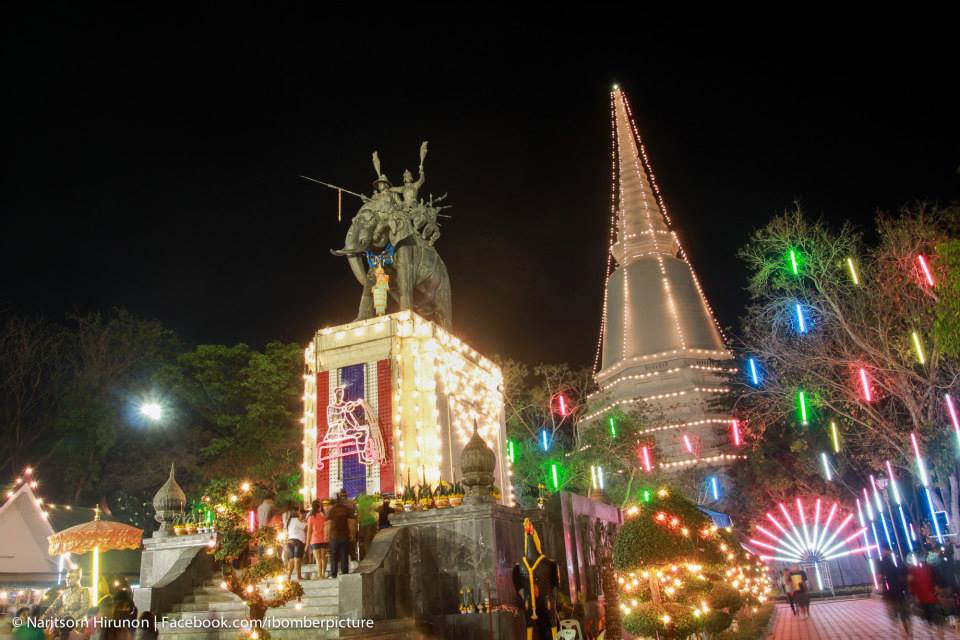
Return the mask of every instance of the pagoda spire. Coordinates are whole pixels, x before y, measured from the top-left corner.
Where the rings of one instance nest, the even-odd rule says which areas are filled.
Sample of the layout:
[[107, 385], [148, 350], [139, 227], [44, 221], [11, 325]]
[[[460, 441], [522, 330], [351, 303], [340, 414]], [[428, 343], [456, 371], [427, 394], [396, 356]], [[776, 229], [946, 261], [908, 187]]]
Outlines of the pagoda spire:
[[611, 95], [616, 165], [614, 169], [617, 188], [617, 208], [618, 220], [615, 242], [610, 249], [618, 265], [624, 266], [642, 256], [655, 254], [676, 255], [679, 249], [678, 243], [670, 228], [659, 198], [648, 173], [644, 149], [632, 120], [626, 95], [621, 89], [615, 88]]
[[611, 92], [611, 222], [600, 339], [596, 359], [597, 391], [589, 397], [585, 423], [613, 419], [611, 411], [648, 407], [656, 417], [648, 431], [657, 442], [648, 452], [661, 470], [678, 469], [699, 463], [724, 464], [735, 458], [726, 436], [732, 417], [716, 408], [714, 399], [727, 393], [724, 375], [733, 371], [732, 358], [701, 287], [676, 234], [624, 92], [616, 85]]
[[601, 337], [597, 358], [597, 373], [603, 373], [619, 363], [638, 358], [649, 359], [661, 354], [693, 350], [725, 352], [726, 346], [711, 309], [673, 228], [636, 125], [627, 96], [618, 86], [611, 91], [612, 159], [612, 223]]

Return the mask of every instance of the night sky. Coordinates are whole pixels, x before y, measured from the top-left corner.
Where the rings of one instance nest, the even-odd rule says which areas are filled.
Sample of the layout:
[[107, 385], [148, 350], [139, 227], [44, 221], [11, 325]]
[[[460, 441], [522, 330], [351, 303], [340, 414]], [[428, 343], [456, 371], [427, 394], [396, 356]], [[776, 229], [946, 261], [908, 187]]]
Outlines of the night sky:
[[336, 223], [336, 193], [298, 178], [301, 173], [369, 193], [374, 175], [369, 153], [378, 148], [386, 173], [397, 183], [404, 168], [416, 169], [420, 141], [430, 140], [425, 192], [447, 193], [454, 208], [437, 245], [452, 275], [455, 331], [481, 352], [537, 361], [591, 363], [598, 332], [609, 218], [609, 87], [617, 81], [627, 92], [677, 231], [725, 328], [735, 328], [744, 303], [745, 275], [734, 254], [751, 230], [798, 199], [810, 212], [867, 226], [877, 208], [891, 209], [918, 197], [944, 202], [957, 196], [960, 132], [956, 96], [956, 56], [949, 34], [918, 28], [857, 25], [828, 32], [807, 26], [794, 33], [658, 22], [607, 8], [590, 15], [555, 5], [548, 13], [502, 15], [476, 4], [468, 15], [397, 5], [352, 16], [311, 15], [277, 3], [275, 13], [239, 16], [233, 4], [210, 16], [179, 15], [159, 4], [147, 20], [135, 20], [122, 5], [100, 16], [79, 4], [3, 21], [3, 117], [0, 260], [3, 272], [0, 306], [62, 317], [65, 312], [121, 306], [169, 325], [191, 342], [307, 341], [313, 329], [354, 319], [360, 291], [344, 259], [331, 256], [360, 201], [345, 196], [345, 222]]

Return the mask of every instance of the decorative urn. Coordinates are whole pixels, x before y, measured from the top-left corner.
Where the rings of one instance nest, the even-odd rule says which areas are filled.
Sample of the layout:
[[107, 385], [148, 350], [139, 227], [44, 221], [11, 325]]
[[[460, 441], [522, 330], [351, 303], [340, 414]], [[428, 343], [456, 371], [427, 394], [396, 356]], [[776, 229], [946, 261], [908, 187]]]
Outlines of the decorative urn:
[[155, 520], [161, 525], [156, 534], [161, 537], [172, 535], [174, 521], [182, 515], [186, 502], [185, 493], [175, 479], [175, 465], [171, 463], [170, 473], [168, 478], [155, 495], [153, 499], [153, 505], [155, 512]]
[[460, 459], [464, 491], [464, 503], [469, 504], [487, 503], [495, 501], [491, 491], [494, 483], [494, 472], [497, 463], [496, 455], [479, 434], [477, 424], [475, 420], [474, 432], [462, 451]]

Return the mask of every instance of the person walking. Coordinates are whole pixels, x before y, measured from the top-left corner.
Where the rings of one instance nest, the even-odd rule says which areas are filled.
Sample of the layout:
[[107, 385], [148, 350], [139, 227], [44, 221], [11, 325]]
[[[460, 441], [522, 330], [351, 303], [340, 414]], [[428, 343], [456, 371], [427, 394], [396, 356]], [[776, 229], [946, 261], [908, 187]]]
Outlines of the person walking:
[[304, 519], [299, 506], [291, 505], [288, 512], [286, 525], [288, 560], [287, 580], [290, 580], [295, 569], [298, 581], [303, 581], [302, 570], [302, 561], [305, 553], [307, 524]]
[[922, 618], [939, 639], [944, 637], [943, 618], [936, 590], [936, 577], [934, 569], [929, 562], [924, 562], [915, 566], [911, 566], [908, 571], [908, 581], [910, 588], [920, 607]]
[[378, 530], [380, 530], [392, 527], [389, 517], [395, 510], [390, 505], [390, 499], [385, 497], [379, 510], [378, 519]]
[[359, 544], [358, 561], [364, 558], [368, 550], [377, 531], [378, 519], [376, 511], [376, 504], [373, 496], [362, 494], [357, 497], [357, 518], [359, 526]]
[[336, 503], [330, 509], [326, 515], [329, 522], [329, 534], [328, 541], [330, 552], [330, 576], [335, 579], [339, 573], [345, 574], [349, 573], [349, 549], [352, 537], [351, 519], [352, 511], [345, 503], [345, 497], [342, 493], [337, 495]]
[[274, 502], [274, 492], [268, 492], [258, 506], [256, 510], [257, 522], [257, 527], [260, 528], [268, 526], [275, 507]]
[[781, 587], [785, 594], [793, 615], [798, 615], [798, 612], [794, 595], [794, 589], [793, 584], [790, 578], [790, 569], [784, 569], [780, 577]]
[[880, 591], [890, 617], [893, 621], [895, 626], [900, 625], [903, 629], [905, 637], [912, 638], [910, 605], [908, 599], [908, 582], [906, 568], [901, 564], [897, 564], [890, 549], [885, 547], [882, 551], [882, 557], [878, 565], [878, 573], [880, 577]]
[[307, 516], [307, 538], [310, 550], [316, 562], [318, 579], [323, 579], [327, 577], [326, 569], [327, 561], [327, 545], [326, 528], [327, 520], [319, 500], [314, 500], [311, 505], [311, 510]]

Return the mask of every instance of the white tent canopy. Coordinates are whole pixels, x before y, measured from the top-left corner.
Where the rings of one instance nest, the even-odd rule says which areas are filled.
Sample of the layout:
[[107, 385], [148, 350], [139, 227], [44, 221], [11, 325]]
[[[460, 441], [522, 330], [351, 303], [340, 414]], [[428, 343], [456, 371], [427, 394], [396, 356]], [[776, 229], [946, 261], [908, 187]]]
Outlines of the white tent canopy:
[[30, 488], [28, 483], [24, 483], [6, 501], [0, 508], [0, 585], [25, 585], [37, 583], [48, 583], [57, 581], [59, 559], [48, 555], [48, 536], [53, 535], [54, 530], [46, 517], [37, 497]]

